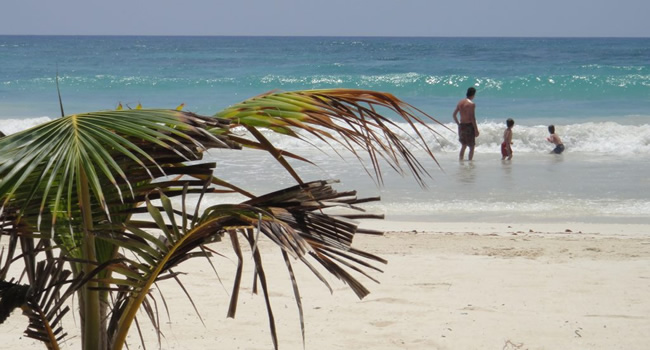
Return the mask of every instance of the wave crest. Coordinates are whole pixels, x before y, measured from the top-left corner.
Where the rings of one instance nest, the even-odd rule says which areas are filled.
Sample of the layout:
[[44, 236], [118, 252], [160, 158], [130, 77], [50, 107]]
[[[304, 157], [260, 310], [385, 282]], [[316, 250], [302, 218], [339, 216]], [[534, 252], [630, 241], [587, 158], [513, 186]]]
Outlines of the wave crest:
[[[569, 152], [579, 152], [618, 155], [650, 154], [650, 124], [634, 125], [621, 124], [614, 122], [587, 122], [564, 125], [556, 125], [556, 132], [562, 139]], [[513, 129], [513, 150], [517, 153], [546, 153], [552, 149], [552, 145], [546, 141], [548, 134], [547, 125], [525, 126], [516, 124]], [[456, 124], [448, 123], [444, 127], [439, 125], [430, 125], [436, 133], [422, 132], [423, 136], [434, 152], [457, 152], [459, 148], [456, 132]], [[480, 135], [477, 139], [477, 150], [486, 153], [499, 153], [505, 127], [505, 123], [489, 122], [478, 123]], [[0, 130], [8, 135], [49, 121], [53, 118], [44, 116], [32, 118], [14, 118], [4, 119]], [[266, 136], [280, 148], [291, 149], [300, 149], [306, 147], [304, 141], [267, 131]], [[336, 144], [328, 145], [322, 141], [305, 134], [304, 138], [319, 149], [339, 148], [343, 147]], [[395, 131], [405, 139], [415, 136], [409, 124], [401, 122], [396, 122], [401, 129]], [[244, 129], [235, 131], [239, 133], [245, 133]]]

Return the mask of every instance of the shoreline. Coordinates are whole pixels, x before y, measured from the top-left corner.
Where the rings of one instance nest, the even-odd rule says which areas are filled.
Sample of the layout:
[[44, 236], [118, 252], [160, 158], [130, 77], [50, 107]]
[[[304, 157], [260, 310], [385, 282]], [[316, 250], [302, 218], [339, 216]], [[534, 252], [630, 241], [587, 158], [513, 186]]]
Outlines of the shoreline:
[[387, 233], [395, 233], [399, 232], [425, 234], [459, 234], [463, 233], [481, 235], [497, 235], [502, 236], [515, 235], [577, 235], [621, 238], [625, 237], [644, 238], [650, 233], [650, 224], [640, 223], [590, 223], [575, 221], [561, 221], [554, 223], [526, 222], [513, 221], [509, 223], [468, 221], [462, 222], [443, 221], [439, 222], [433, 221], [389, 220], [364, 220], [358, 227], [375, 230], [382, 230]]

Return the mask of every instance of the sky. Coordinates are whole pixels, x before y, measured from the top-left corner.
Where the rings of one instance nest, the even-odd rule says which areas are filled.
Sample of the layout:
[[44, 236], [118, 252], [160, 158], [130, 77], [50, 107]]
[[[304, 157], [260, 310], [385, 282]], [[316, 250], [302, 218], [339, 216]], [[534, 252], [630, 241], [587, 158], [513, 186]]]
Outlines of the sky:
[[538, 37], [650, 37], [650, 0], [394, 0], [186, 0], [0, 0], [0, 35], [237, 35], [304, 36], [454, 36]]

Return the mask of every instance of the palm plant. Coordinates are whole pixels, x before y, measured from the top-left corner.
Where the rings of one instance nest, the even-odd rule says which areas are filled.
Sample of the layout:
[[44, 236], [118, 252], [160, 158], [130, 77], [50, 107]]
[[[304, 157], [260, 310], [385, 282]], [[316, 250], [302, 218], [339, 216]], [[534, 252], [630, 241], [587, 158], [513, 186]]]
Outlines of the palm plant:
[[[350, 271], [363, 274], [385, 260], [350, 246], [355, 233], [374, 233], [359, 229], [351, 219], [377, 216], [356, 213], [329, 215], [325, 209], [339, 206], [359, 210], [357, 204], [376, 199], [357, 198], [355, 192], [336, 192], [331, 180], [304, 182], [288, 161], [310, 161], [289, 151], [276, 148], [260, 130], [264, 129], [308, 142], [308, 134], [327, 143], [338, 143], [361, 159], [367, 154], [372, 166], [368, 173], [381, 184], [380, 161], [399, 171], [407, 167], [420, 184], [428, 173], [408, 148], [416, 145], [433, 157], [418, 128], [431, 129], [425, 122], [430, 117], [390, 94], [358, 90], [334, 89], [268, 93], [229, 107], [209, 118], [180, 110], [143, 109], [104, 111], [66, 116], [0, 139], [0, 237], [6, 237], [6, 245], [0, 254], [0, 324], [18, 306], [29, 319], [26, 336], [42, 341], [48, 349], [57, 349], [65, 335], [60, 321], [69, 312], [69, 298], [75, 294], [78, 299], [83, 349], [123, 349], [130, 327], [142, 309], [160, 333], [152, 287], [160, 280], [177, 277], [174, 268], [189, 258], [212, 255], [210, 244], [228, 237], [239, 260], [228, 315], [234, 318], [242, 274], [242, 244], [250, 245], [255, 265], [255, 280], [259, 282], [266, 301], [274, 347], [278, 347], [261, 254], [255, 249], [260, 233], [277, 244], [290, 272], [292, 259], [303, 262], [327, 285], [314, 262], [349, 285], [361, 299], [369, 292]], [[295, 186], [259, 196], [214, 175], [215, 163], [202, 160], [206, 150], [213, 148], [235, 149], [248, 148], [269, 152], [297, 182]], [[201, 198], [234, 192], [249, 198], [241, 203], [217, 204], [201, 210]], [[416, 136], [405, 140], [395, 132], [400, 126], [381, 114], [391, 112], [407, 121]], [[294, 277], [291, 273], [298, 310], [302, 318], [302, 308]], [[247, 136], [233, 130], [246, 129]]]

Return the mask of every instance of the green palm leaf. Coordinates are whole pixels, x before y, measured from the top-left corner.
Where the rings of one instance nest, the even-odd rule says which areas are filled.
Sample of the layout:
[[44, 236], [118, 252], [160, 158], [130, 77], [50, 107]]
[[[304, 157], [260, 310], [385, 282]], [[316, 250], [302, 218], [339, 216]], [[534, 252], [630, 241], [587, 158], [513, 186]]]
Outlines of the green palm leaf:
[[[130, 110], [126, 111], [108, 111], [68, 116], [10, 136], [0, 139], [0, 193], [3, 209], [10, 203], [22, 209], [35, 197], [42, 198], [39, 215], [44, 215], [44, 204], [54, 202], [50, 212], [66, 211], [71, 216], [70, 207], [62, 208], [60, 202], [49, 198], [75, 198], [76, 187], [69, 184], [78, 177], [81, 168], [86, 172], [90, 189], [96, 202], [106, 213], [106, 218], [110, 220], [110, 209], [107, 205], [104, 184], [110, 183], [115, 192], [122, 195], [117, 178], [128, 185], [132, 185], [130, 179], [125, 174], [125, 164], [116, 161], [132, 161], [132, 165], [147, 170], [151, 178], [165, 174], [158, 162], [151, 154], [166, 153], [166, 157], [182, 160], [197, 160], [201, 158], [201, 152], [207, 148], [206, 143], [212, 147], [217, 144], [222, 147], [232, 147], [234, 143], [227, 144], [218, 137], [205, 131], [206, 126], [223, 127], [223, 123], [183, 112], [167, 110]], [[29, 194], [24, 198], [15, 195], [25, 187], [30, 188]], [[59, 192], [55, 194], [52, 190], [55, 182], [59, 185]], [[152, 168], [158, 169], [158, 174], [154, 176]]]

